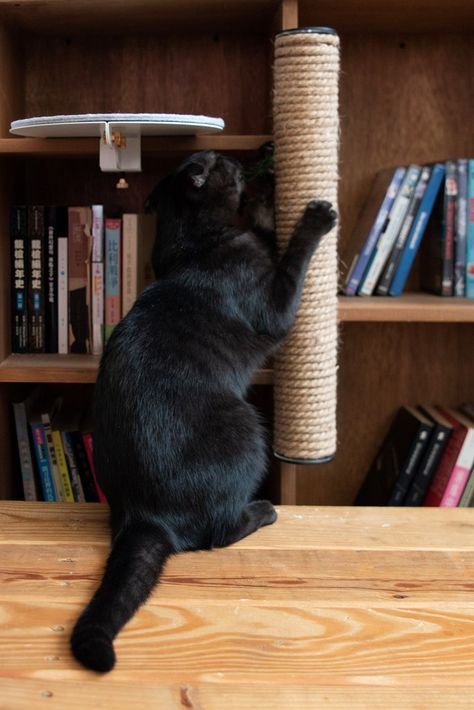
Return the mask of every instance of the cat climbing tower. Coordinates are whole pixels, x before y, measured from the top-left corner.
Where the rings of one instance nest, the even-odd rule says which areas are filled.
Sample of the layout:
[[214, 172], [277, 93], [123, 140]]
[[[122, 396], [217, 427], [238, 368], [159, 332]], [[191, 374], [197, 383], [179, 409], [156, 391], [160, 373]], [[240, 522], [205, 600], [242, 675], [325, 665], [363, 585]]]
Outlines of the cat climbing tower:
[[[314, 198], [328, 200], [337, 208], [339, 122], [338, 117], [339, 40], [334, 30], [327, 28], [307, 28], [281, 32], [275, 39], [273, 119], [274, 126], [276, 193], [276, 224], [278, 243], [281, 250], [285, 248], [296, 224], [308, 202]], [[278, 458], [291, 463], [323, 463], [333, 459], [336, 449], [337, 314], [337, 225], [322, 241], [310, 265], [295, 325], [276, 358], [274, 396], [275, 400], [274, 451]]]

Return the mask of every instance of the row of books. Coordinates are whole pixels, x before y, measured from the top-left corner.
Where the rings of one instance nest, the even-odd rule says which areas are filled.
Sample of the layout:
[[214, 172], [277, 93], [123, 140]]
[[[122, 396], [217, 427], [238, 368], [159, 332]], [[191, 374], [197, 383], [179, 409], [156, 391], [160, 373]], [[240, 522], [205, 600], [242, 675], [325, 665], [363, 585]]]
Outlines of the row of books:
[[105, 502], [105, 498], [95, 478], [93, 455], [93, 440], [88, 421], [88, 416], [66, 406], [60, 397], [50, 401], [33, 394], [24, 400], [13, 403], [13, 409], [23, 490], [25, 500], [37, 500], [53, 502]]
[[355, 501], [355, 505], [474, 507], [474, 404], [465, 404], [455, 409], [437, 406], [404, 406], [399, 409], [360, 489]]
[[399, 296], [403, 291], [421, 244], [421, 285], [423, 289], [440, 295], [474, 298], [474, 160], [458, 159], [424, 166], [412, 165], [382, 171], [377, 175], [371, 192], [353, 232], [352, 241], [358, 252], [353, 260], [343, 287], [343, 293], [348, 296], [361, 295]]
[[12, 281], [12, 353], [85, 353], [102, 354], [105, 342], [120, 319], [128, 312], [140, 291], [153, 280], [151, 254], [156, 232], [155, 215], [131, 213], [110, 217], [104, 215], [104, 205], [77, 207], [21, 205], [11, 209]]

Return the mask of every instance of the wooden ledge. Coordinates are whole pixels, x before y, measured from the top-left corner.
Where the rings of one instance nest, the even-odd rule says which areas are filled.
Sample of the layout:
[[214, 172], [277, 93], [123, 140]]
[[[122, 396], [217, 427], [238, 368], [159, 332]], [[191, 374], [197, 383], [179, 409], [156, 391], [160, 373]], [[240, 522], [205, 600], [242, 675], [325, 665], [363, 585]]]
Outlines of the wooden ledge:
[[98, 583], [109, 548], [107, 508], [96, 504], [60, 504], [1, 502], [0, 507], [0, 651], [2, 700], [7, 708], [44, 708], [47, 701], [59, 707], [177, 708], [246, 710], [331, 707], [360, 709], [373, 708], [471, 708], [474, 689], [474, 515], [471, 509], [432, 509], [280, 507], [278, 522], [226, 549], [177, 555], [168, 562], [160, 585], [115, 642], [119, 663], [105, 679], [84, 670], [70, 656], [68, 641], [72, 625]]

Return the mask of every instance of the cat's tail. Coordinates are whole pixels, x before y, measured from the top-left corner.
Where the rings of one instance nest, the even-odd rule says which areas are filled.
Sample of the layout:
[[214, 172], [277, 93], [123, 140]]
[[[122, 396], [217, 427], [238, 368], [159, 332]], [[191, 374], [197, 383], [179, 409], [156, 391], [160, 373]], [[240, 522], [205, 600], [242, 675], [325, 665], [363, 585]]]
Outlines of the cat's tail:
[[71, 639], [71, 648], [76, 659], [86, 667], [95, 671], [104, 672], [110, 671], [115, 663], [113, 640], [120, 630], [131, 618], [139, 607], [147, 598], [157, 582], [166, 560], [173, 552], [173, 548], [164, 530], [157, 525], [142, 522], [131, 524], [120, 532], [114, 541], [101, 584], [75, 625]]

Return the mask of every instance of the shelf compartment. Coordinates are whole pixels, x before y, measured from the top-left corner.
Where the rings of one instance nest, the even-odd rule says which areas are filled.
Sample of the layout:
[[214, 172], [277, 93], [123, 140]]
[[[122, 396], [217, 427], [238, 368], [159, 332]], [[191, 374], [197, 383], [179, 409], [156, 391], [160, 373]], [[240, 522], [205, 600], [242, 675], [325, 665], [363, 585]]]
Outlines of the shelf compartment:
[[[164, 156], [213, 149], [213, 150], [234, 152], [256, 150], [264, 143], [272, 138], [271, 135], [230, 135], [219, 135], [187, 136], [168, 136], [146, 137], [142, 138], [142, 149], [144, 155], [153, 156]], [[98, 155], [99, 151], [98, 138], [0, 138], [0, 155], [11, 156], [68, 157], [88, 157]]]

